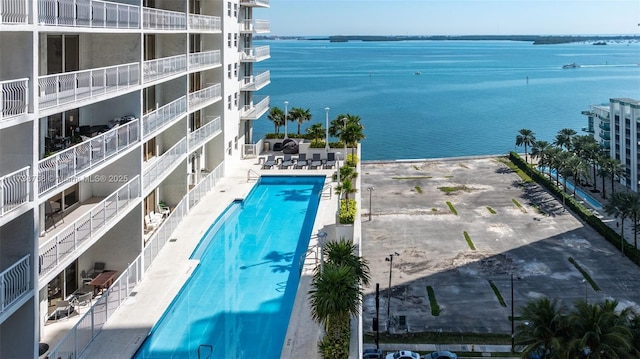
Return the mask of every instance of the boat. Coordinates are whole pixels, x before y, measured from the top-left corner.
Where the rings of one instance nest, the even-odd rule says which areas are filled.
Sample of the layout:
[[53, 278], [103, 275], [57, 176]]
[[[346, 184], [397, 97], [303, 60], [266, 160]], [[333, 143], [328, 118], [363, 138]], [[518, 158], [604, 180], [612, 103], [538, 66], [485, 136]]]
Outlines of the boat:
[[578, 68], [579, 66], [579, 65], [575, 63], [570, 63], [572, 64], [566, 64], [561, 67], [564, 69]]
[[420, 71], [416, 71], [415, 73], [414, 71], [414, 75], [421, 75], [421, 72]]

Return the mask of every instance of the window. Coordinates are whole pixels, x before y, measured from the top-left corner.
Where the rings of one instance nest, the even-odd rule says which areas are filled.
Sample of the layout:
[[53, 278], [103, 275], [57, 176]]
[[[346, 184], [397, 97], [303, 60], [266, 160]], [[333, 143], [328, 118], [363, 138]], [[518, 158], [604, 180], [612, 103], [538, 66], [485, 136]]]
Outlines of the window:
[[230, 18], [231, 14], [232, 8], [231, 2], [227, 2], [227, 14]]
[[238, 47], [238, 35], [236, 32], [234, 35], [234, 47]]
[[232, 45], [231, 41], [232, 37], [231, 33], [228, 33], [227, 45], [230, 49], [231, 47], [231, 43]]
[[228, 74], [227, 75], [230, 80], [232, 77], [232, 68], [231, 64], [228, 64], [228, 68], [227, 70]]
[[233, 12], [233, 16], [237, 18], [238, 16], [238, 5], [236, 4], [233, 5], [234, 10]]
[[238, 95], [237, 91], [234, 95], [234, 106], [237, 107], [238, 107]]
[[238, 76], [238, 65], [236, 62], [234, 65], [234, 78], [237, 78]]
[[231, 95], [228, 95], [227, 104], [228, 102], [228, 109], [231, 110], [232, 108], [232, 100]]

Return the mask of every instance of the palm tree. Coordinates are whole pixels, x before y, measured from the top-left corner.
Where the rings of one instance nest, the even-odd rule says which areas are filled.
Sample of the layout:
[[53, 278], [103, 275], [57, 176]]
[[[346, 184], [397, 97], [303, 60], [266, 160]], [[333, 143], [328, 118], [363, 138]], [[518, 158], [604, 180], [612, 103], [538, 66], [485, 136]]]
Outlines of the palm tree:
[[614, 181], [615, 178], [619, 179], [623, 177], [626, 173], [626, 169], [618, 159], [610, 159], [612, 160], [607, 162], [608, 169], [611, 181], [611, 190], [612, 196], [615, 192]]
[[314, 138], [314, 143], [318, 143], [320, 138], [324, 137], [325, 131], [325, 130], [321, 123], [317, 123], [312, 125], [306, 130], [307, 134], [308, 134]]
[[300, 135], [301, 131], [301, 125], [306, 121], [307, 121], [311, 120], [312, 116], [309, 109], [305, 109], [298, 107], [293, 107], [289, 112], [289, 120], [297, 122], [297, 134]]
[[285, 115], [283, 111], [279, 108], [277, 107], [272, 107], [270, 110], [269, 114], [267, 115], [268, 119], [272, 121], [274, 125], [274, 131], [278, 136], [280, 127], [284, 125], [285, 121]]
[[370, 281], [370, 271], [367, 261], [362, 257], [355, 255], [357, 248], [356, 244], [352, 241], [347, 240], [344, 238], [339, 239], [341, 240], [328, 242], [324, 248], [325, 254], [327, 258], [327, 262], [352, 268], [357, 278], [359, 285], [368, 286]]
[[575, 198], [576, 193], [576, 189], [579, 183], [581, 183], [583, 178], [585, 178], [588, 180], [590, 171], [588, 163], [581, 158], [577, 156], [573, 156], [568, 159], [567, 166], [571, 172], [571, 176], [574, 180], [573, 197]]
[[572, 142], [573, 136], [575, 136], [577, 132], [574, 130], [570, 128], [565, 128], [558, 131], [558, 132], [555, 138], [554, 144], [560, 147], [564, 147], [569, 152], [572, 148]]
[[532, 146], [536, 141], [535, 135], [534, 132], [529, 129], [524, 128], [519, 130], [519, 134], [516, 137], [516, 146], [524, 146], [525, 156], [525, 162], [529, 163], [528, 162], [527, 155], [527, 150], [528, 146]]
[[544, 173], [544, 168], [549, 166], [549, 153], [552, 147], [548, 141], [540, 140], [541, 141], [536, 141], [533, 145], [531, 149], [531, 155], [532, 159], [538, 159], [538, 166], [543, 168]]
[[523, 323], [518, 325], [516, 336], [518, 344], [526, 346], [523, 352], [523, 358], [530, 358], [529, 354], [538, 353], [542, 354], [544, 358], [557, 357], [557, 354], [562, 351], [565, 342], [567, 338], [567, 324], [565, 318], [565, 307], [561, 306], [557, 299], [550, 300], [547, 296], [528, 301], [520, 310], [520, 315]]
[[338, 185], [336, 189], [339, 196], [343, 193], [345, 194], [346, 207], [348, 208], [349, 204], [349, 194], [357, 192], [357, 190], [354, 186], [352, 180], [349, 178], [342, 180], [342, 183]]
[[619, 192], [611, 195], [610, 200], [605, 204], [604, 208], [606, 215], [612, 215], [616, 218], [620, 218], [621, 224], [621, 250], [623, 256], [624, 254], [624, 225], [625, 219], [629, 217], [630, 211], [628, 203], [628, 199], [624, 192]]

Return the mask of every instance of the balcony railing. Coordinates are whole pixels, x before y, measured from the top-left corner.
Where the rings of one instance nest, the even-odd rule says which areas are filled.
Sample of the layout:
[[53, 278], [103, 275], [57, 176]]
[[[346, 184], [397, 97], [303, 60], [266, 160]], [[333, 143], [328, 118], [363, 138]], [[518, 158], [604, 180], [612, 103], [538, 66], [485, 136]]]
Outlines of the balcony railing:
[[197, 70], [214, 66], [219, 66], [221, 63], [221, 57], [220, 50], [215, 50], [211, 51], [192, 53], [189, 54], [189, 70]]
[[0, 0], [0, 23], [9, 24], [28, 24], [29, 6], [29, 0]]
[[146, 138], [162, 127], [185, 115], [187, 111], [187, 97], [185, 95], [143, 116], [143, 138]]
[[140, 84], [140, 68], [139, 63], [131, 63], [129, 64], [119, 65], [94, 69], [43, 76], [39, 77], [38, 81], [39, 89], [39, 103], [40, 109], [46, 109], [81, 100], [94, 99], [108, 95], [115, 95], [119, 92], [128, 90], [132, 87]]
[[266, 45], [267, 46], [262, 46], [254, 48], [245, 48], [241, 54], [241, 61], [248, 61], [252, 62], [255, 61], [259, 61], [270, 57], [270, 46]]
[[189, 110], [192, 111], [198, 108], [200, 108], [212, 103], [216, 102], [222, 98], [221, 88], [221, 84], [216, 84], [211, 86], [195, 92], [189, 93]]
[[40, 265], [39, 272], [40, 277], [54, 270], [63, 260], [77, 253], [78, 247], [82, 245], [108, 225], [114, 223], [117, 216], [127, 211], [130, 204], [137, 202], [141, 195], [140, 180], [140, 176], [136, 176], [122, 186], [95, 206], [88, 212], [66, 227], [53, 237], [44, 243], [39, 248], [39, 261]]
[[57, 186], [68, 181], [78, 181], [82, 175], [103, 162], [121, 152], [140, 140], [139, 127], [140, 120], [135, 120], [119, 126], [79, 144], [57, 153], [39, 161], [38, 168], [39, 194], [49, 191]]
[[271, 97], [267, 96], [261, 99], [255, 96], [254, 100], [260, 101], [256, 104], [244, 105], [242, 109], [241, 118], [244, 120], [256, 120], [269, 109], [270, 105], [270, 98]]
[[241, 21], [241, 27], [240, 31], [247, 33], [266, 33], [270, 32], [270, 22], [267, 20], [259, 20], [247, 19]]
[[264, 7], [268, 7], [269, 5], [269, 0], [241, 0], [240, 3], [241, 6], [247, 6], [251, 7], [255, 6]]
[[221, 132], [221, 118], [218, 116], [207, 123], [203, 126], [193, 131], [188, 134], [188, 141], [189, 149], [192, 150], [197, 147], [198, 147], [210, 139], [211, 139], [214, 134]]
[[119, 3], [94, 0], [38, 0], [38, 24], [53, 26], [87, 27], [94, 28], [113, 28], [126, 29], [139, 28], [139, 21], [140, 7], [136, 6]]
[[185, 13], [145, 7], [143, 10], [143, 25], [144, 29], [165, 30], [181, 30], [187, 28], [187, 17]]
[[170, 76], [185, 71], [187, 67], [187, 58], [185, 54], [180, 55], [145, 61], [144, 60], [143, 71], [144, 82], [146, 83]]
[[221, 18], [216, 16], [211, 16], [195, 14], [189, 14], [188, 20], [189, 22], [189, 29], [194, 30], [205, 32], [206, 31], [221, 31]]
[[243, 79], [243, 83], [242, 90], [247, 91], [256, 91], [260, 89], [266, 85], [270, 82], [270, 71], [265, 71], [259, 75], [245, 76]]
[[30, 255], [26, 255], [8, 268], [1, 272], [0, 273], [0, 314], [5, 311], [24, 294], [28, 292], [31, 287], [31, 280]]
[[[28, 81], [27, 77], [22, 79], [4, 81], [0, 81], [0, 121], [27, 113], [28, 109]], [[5, 0], [0, 0], [1, 2]]]
[[184, 137], [170, 149], [167, 151], [148, 167], [144, 170], [143, 179], [143, 186], [145, 189], [152, 188], [164, 178], [170, 172], [168, 172], [173, 166], [175, 164], [182, 159], [187, 152], [187, 139]]
[[28, 166], [21, 169], [0, 177], [0, 217], [18, 208], [29, 201], [31, 178], [29, 173], [30, 167]]

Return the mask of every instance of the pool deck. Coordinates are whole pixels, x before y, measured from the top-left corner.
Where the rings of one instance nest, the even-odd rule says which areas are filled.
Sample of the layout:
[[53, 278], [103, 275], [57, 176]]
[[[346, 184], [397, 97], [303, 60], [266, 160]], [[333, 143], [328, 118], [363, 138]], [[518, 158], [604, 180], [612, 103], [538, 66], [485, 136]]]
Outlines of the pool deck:
[[[95, 339], [82, 355], [82, 358], [131, 358], [194, 270], [198, 263], [188, 258], [207, 229], [233, 200], [245, 197], [256, 183], [256, 179], [246, 180], [249, 170], [263, 174], [282, 175], [326, 175], [328, 184], [335, 169], [262, 169], [255, 157], [240, 161], [236, 168], [229, 170], [221, 182], [194, 207], [177, 228], [173, 235], [176, 241], [168, 242], [158, 255], [134, 292], [112, 316]], [[305, 262], [281, 358], [319, 358], [317, 351], [317, 341], [321, 333], [320, 327], [312, 321], [309, 313], [307, 296], [313, 271], [316, 264], [315, 249], [318, 231], [328, 232], [328, 241], [335, 235], [335, 215], [337, 196], [322, 196], [310, 240], [310, 251]]]

